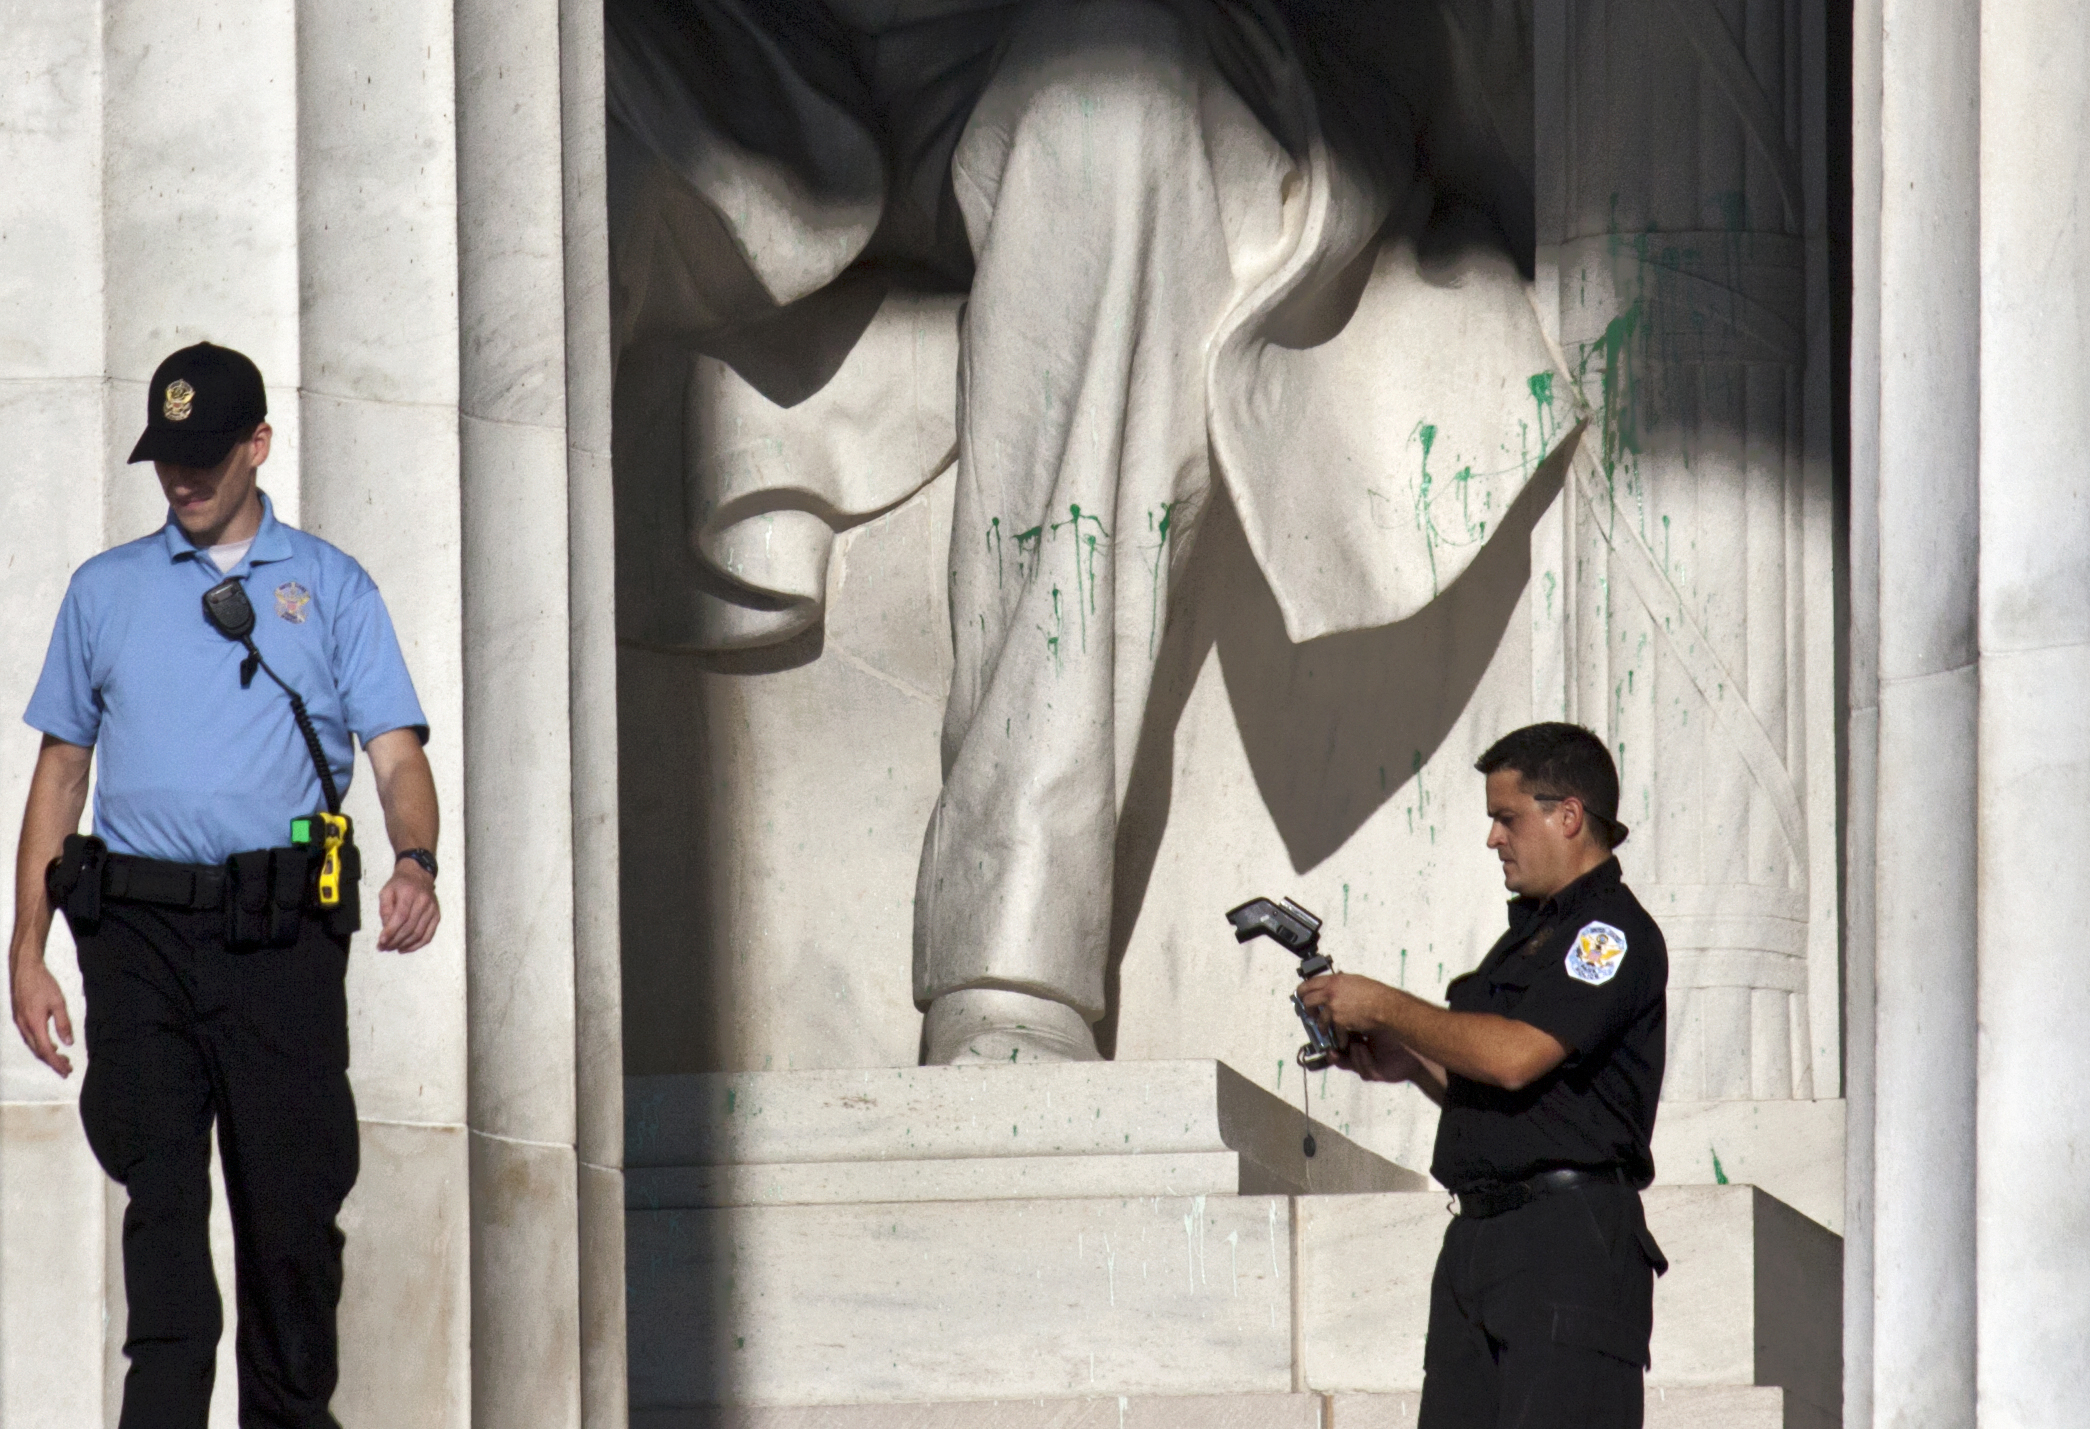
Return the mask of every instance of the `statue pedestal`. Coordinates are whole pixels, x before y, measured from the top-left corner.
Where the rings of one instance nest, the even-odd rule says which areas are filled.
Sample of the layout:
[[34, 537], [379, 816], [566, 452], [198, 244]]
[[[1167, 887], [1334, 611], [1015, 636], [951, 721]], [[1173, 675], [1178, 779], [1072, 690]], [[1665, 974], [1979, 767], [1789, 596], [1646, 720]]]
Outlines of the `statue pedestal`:
[[[1293, 1108], [1215, 1061], [1168, 1061], [629, 1078], [627, 1216], [631, 1406], [634, 1429], [940, 1429], [1320, 1425], [1327, 1395], [1337, 1396], [1347, 1424], [1413, 1424], [1431, 1271], [1446, 1216], [1445, 1196], [1419, 1177], [1314, 1124], [1315, 1157], [1302, 1154], [1309, 1123]], [[1799, 1401], [1831, 1403], [1838, 1314], [1834, 1237], [1751, 1186], [1658, 1189], [1649, 1194], [1650, 1220], [1678, 1267], [1659, 1286], [1649, 1424], [1776, 1426]], [[1778, 1303], [1758, 1293], [1768, 1267]]]
[[[641, 1077], [627, 1079], [627, 1207], [636, 1210], [886, 1202], [939, 1202], [1036, 1198], [1294, 1194], [1425, 1189], [1427, 1178], [1366, 1151], [1218, 1061], [1061, 1063]], [[1310, 1130], [1315, 1155], [1304, 1154]]]

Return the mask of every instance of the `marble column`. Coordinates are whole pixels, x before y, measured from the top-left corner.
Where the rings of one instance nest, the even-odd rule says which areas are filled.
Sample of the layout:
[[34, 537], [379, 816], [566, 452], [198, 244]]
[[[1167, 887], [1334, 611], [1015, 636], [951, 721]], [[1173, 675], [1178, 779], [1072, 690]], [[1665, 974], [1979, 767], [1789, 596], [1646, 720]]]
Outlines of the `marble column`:
[[[343, 1422], [458, 1429], [470, 1421], [470, 1317], [466, 1025], [470, 828], [467, 782], [458, 436], [457, 182], [451, 77], [452, 25], [448, 8], [402, 7], [374, 25], [369, 8], [336, 0], [299, 0], [295, 7], [296, 271], [300, 384], [293, 404], [303, 432], [301, 525], [356, 556], [383, 591], [432, 730], [428, 753], [441, 799], [444, 925], [433, 945], [406, 958], [374, 950], [374, 919], [350, 959], [353, 1074], [361, 1131], [361, 1175], [343, 1214], [347, 1276], [341, 1313], [342, 1377], [333, 1408]], [[368, 849], [385, 850], [381, 809], [365, 762], [347, 800]], [[373, 909], [390, 860], [366, 855], [365, 909]]]
[[1978, 1139], [1974, 1187], [1979, 1416], [1984, 1424], [2024, 1429], [2080, 1423], [2090, 1396], [2090, 1293], [2080, 1268], [2090, 1222], [2079, 1166], [2090, 1137], [2090, 1087], [2082, 1076], [2081, 1009], [2090, 990], [2083, 940], [2090, 923], [2090, 796], [2090, 488], [2081, 436], [2090, 421], [2090, 231], [2081, 209], [2090, 188], [2090, 91], [2082, 61], [2090, 51], [2090, 12], [2074, 0], [1989, 0], [1980, 7], [1979, 807]]
[[568, 486], [559, 10], [555, 1], [465, 0], [456, 7], [456, 47], [465, 722], [470, 941], [468, 958], [472, 1235], [472, 1422], [523, 1429], [579, 1423], [580, 1378], [573, 858]]
[[1636, 889], [1663, 925], [1671, 946], [1671, 1040], [1665, 1099], [1696, 1102], [1806, 1099], [1835, 1093], [1838, 1076], [1833, 552], [1824, 187], [1820, 8], [1776, 0], [1570, 0], [1561, 16], [1539, 12], [1540, 75], [1539, 106], [1562, 114], [1561, 175], [1542, 178], [1542, 286], [1556, 289], [1566, 361], [1600, 416], [1589, 440], [1601, 479], [1573, 485], [1565, 521], [1565, 712], [1607, 736], [1622, 770], [1622, 819], [1639, 830], [1625, 857]]
[[1883, 0], [1881, 22], [1878, 404], [1879, 740], [1877, 785], [1872, 1378], [1873, 1422], [1885, 1429], [1944, 1429], [1973, 1424], [1975, 1408], [1975, 1015], [1977, 462], [1981, 411], [1978, 196], [1980, 12], [1973, 0]]
[[590, 1429], [621, 1429], [628, 1419], [625, 1337], [624, 1154], [614, 510], [611, 463], [612, 366], [609, 321], [603, 22], [601, 0], [560, 0], [560, 45], [564, 258], [567, 501], [575, 992], [573, 1036], [575, 1050], [581, 1422]]
[[1862, 1429], [1872, 1423], [1873, 1250], [1875, 1055], [1875, 864], [1879, 724], [1879, 671], [1880, 211], [1881, 0], [1858, 0], [1852, 21], [1852, 291], [1850, 344], [1850, 427], [1846, 587], [1848, 591], [1846, 762], [1843, 808], [1844, 973], [1843, 988], [1846, 1125], [1843, 1292], [1844, 1376], [1843, 1424]]
[[[40, 668], [50, 627], [72, 568], [101, 548], [105, 461], [102, 185], [104, 67], [97, 9], [55, 4], [27, 9], [0, 33], [0, 235], [0, 423], [13, 444], [7, 479], [0, 483], [0, 517], [9, 533], [7, 560], [0, 562], [0, 600], [10, 615], [0, 628], [0, 814], [12, 829], [26, 794], [39, 738], [17, 718]], [[103, 1342], [104, 1287], [110, 1248], [104, 1202], [109, 1189], [81, 1134], [76, 1105], [83, 1057], [76, 1041], [74, 1077], [64, 1082], [34, 1060], [9, 1026], [0, 1030], [0, 1424], [96, 1426], [114, 1419], [106, 1394]], [[53, 933], [46, 961], [68, 997], [79, 1030], [80, 982], [69, 938], [61, 927]], [[13, 922], [13, 880], [0, 887], [0, 918]], [[70, 1294], [19, 1288], [69, 1286]]]

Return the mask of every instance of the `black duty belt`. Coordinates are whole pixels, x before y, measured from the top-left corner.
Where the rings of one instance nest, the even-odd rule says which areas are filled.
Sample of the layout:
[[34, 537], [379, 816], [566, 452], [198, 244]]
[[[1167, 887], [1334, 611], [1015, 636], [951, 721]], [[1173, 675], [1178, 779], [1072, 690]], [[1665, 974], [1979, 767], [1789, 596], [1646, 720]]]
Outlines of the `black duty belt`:
[[91, 934], [98, 928], [103, 902], [139, 903], [192, 911], [225, 910], [225, 940], [235, 950], [289, 946], [297, 940], [301, 919], [308, 913], [321, 917], [330, 933], [345, 936], [358, 930], [360, 912], [353, 891], [361, 870], [352, 845], [342, 847], [344, 895], [337, 905], [323, 906], [318, 901], [319, 856], [309, 847], [294, 846], [239, 852], [222, 865], [189, 864], [113, 853], [98, 838], [68, 835], [61, 854], [46, 871], [46, 886], [55, 908], [63, 909], [76, 934]]
[[196, 865], [111, 853], [103, 855], [101, 893], [105, 899], [137, 902], [200, 911], [223, 907], [228, 883], [224, 865]]
[[1476, 1219], [1494, 1217], [1519, 1208], [1554, 1192], [1588, 1185], [1615, 1184], [1631, 1189], [1633, 1184], [1621, 1166], [1602, 1169], [1565, 1168], [1542, 1172], [1519, 1181], [1485, 1186], [1456, 1193], [1460, 1217]]

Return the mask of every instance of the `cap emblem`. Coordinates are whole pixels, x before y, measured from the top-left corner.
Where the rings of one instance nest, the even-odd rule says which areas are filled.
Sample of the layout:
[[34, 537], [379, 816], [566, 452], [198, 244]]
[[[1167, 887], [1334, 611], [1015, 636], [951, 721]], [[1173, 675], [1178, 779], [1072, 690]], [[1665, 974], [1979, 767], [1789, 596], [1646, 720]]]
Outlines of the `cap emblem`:
[[166, 386], [162, 410], [165, 418], [173, 422], [181, 422], [190, 418], [195, 391], [185, 380], [177, 379]]

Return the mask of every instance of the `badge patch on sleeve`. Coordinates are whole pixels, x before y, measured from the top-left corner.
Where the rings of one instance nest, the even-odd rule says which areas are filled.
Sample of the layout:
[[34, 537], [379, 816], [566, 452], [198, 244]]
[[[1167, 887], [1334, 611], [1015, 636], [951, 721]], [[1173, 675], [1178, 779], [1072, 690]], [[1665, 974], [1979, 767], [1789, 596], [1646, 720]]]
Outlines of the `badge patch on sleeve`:
[[1569, 946], [1564, 963], [1570, 977], [1591, 985], [1604, 985], [1615, 976], [1628, 950], [1627, 938], [1618, 928], [1599, 922], [1591, 922], [1583, 927]]

